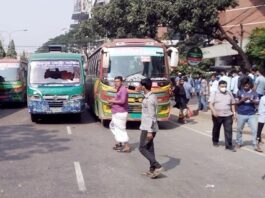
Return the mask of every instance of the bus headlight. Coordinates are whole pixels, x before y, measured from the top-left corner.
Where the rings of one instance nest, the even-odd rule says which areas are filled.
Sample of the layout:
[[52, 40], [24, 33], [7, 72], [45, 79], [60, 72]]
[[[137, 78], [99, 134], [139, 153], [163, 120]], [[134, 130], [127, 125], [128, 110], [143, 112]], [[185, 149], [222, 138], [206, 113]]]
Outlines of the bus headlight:
[[83, 100], [84, 98], [84, 96], [82, 95], [73, 95], [72, 97], [71, 95], [71, 100]]
[[39, 95], [32, 95], [27, 98], [31, 101], [41, 101], [41, 96]]

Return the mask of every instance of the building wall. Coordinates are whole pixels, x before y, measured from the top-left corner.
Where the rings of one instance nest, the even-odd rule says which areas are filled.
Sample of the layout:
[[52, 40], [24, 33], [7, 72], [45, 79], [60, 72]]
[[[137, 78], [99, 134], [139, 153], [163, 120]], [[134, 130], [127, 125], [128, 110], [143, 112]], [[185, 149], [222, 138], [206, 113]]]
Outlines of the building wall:
[[[248, 38], [250, 35], [253, 29], [257, 27], [265, 27], [265, 0], [238, 0], [239, 6], [236, 7], [225, 11], [220, 14], [220, 23], [229, 34], [234, 36], [238, 38], [238, 40]], [[242, 33], [243, 30], [243, 35]]]

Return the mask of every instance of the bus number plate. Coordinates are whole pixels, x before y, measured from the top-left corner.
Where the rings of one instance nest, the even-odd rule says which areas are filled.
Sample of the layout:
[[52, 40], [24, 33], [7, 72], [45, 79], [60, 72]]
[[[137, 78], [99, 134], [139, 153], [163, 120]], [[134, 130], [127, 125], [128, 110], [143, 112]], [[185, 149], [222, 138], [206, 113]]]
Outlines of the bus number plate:
[[51, 112], [55, 113], [62, 112], [62, 109], [60, 108], [51, 108]]

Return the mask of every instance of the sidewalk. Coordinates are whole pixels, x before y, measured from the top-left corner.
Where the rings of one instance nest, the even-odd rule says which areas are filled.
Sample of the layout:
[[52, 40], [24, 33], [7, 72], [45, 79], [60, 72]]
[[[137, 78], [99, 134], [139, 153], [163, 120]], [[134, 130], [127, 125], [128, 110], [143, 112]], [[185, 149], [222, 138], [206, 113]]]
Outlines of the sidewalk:
[[[191, 110], [193, 110], [194, 114], [195, 115], [191, 118], [197, 119], [196, 118], [202, 119], [208, 122], [204, 123], [206, 124], [210, 124], [210, 128], [212, 128], [212, 118], [211, 111], [209, 110], [206, 112], [201, 111], [197, 111], [198, 106], [196, 98], [192, 98], [188, 105]], [[246, 134], [251, 135], [251, 131], [248, 125], [249, 124], [245, 124], [245, 126], [243, 130], [243, 134]], [[172, 114], [178, 117], [179, 111], [178, 109], [173, 107], [172, 110]], [[233, 127], [233, 132], [236, 132], [236, 122], [234, 122]], [[265, 132], [262, 133], [262, 138], [264, 138], [265, 140]]]

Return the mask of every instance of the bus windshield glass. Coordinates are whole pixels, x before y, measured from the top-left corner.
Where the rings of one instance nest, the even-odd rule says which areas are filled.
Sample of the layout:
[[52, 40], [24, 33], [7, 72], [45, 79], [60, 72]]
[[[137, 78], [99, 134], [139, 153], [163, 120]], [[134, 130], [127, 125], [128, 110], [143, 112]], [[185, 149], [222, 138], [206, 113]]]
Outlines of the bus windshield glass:
[[109, 62], [108, 77], [109, 80], [113, 79], [116, 76], [122, 76], [125, 80], [129, 81], [133, 81], [139, 79], [147, 77], [152, 78], [160, 78], [165, 76], [166, 69], [165, 66], [164, 53], [163, 48], [157, 47], [118, 47], [116, 48], [109, 48], [109, 52], [110, 58]]
[[80, 70], [81, 70], [80, 66], [79, 61], [65, 60], [54, 60], [50, 61], [35, 61], [31, 62], [30, 69], [30, 84], [39, 84], [43, 85], [56, 84], [80, 84]]
[[0, 63], [0, 82], [16, 81], [19, 80], [19, 64], [15, 63]]

